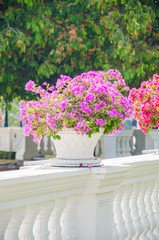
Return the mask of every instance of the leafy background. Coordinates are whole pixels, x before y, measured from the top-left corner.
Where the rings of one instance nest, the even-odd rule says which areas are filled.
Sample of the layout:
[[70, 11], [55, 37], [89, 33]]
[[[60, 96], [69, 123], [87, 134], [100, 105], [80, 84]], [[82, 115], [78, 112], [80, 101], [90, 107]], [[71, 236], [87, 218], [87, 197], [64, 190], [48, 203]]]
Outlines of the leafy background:
[[54, 84], [61, 73], [74, 77], [77, 74], [91, 70], [107, 70], [110, 68], [115, 68], [121, 71], [127, 83], [131, 87], [138, 87], [143, 80], [147, 80], [152, 77], [153, 73], [157, 73], [159, 69], [158, 59], [159, 55], [159, 1], [149, 0], [87, 0], [68, 0], [64, 1], [52, 0], [0, 0], [0, 95], [5, 102], [11, 102], [15, 97], [23, 98], [32, 98], [24, 89], [26, 82], [31, 79], [39, 83], [46, 81]]

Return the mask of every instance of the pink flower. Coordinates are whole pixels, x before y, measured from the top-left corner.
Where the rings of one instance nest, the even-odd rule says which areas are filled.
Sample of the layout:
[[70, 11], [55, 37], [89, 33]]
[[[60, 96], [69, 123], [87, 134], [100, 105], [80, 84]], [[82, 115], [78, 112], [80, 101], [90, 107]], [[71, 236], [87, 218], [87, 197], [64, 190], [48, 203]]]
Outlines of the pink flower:
[[92, 168], [92, 166], [90, 165], [88, 165], [88, 168]]
[[68, 104], [68, 100], [63, 100], [60, 104], [61, 111], [62, 110], [64, 110], [65, 109], [67, 104]]
[[[100, 127], [104, 128], [105, 132], [109, 133], [107, 129], [111, 129], [111, 133], [113, 134], [122, 128], [121, 122], [125, 119], [131, 116], [132, 108], [132, 100], [122, 95], [122, 91], [127, 89], [127, 87], [124, 80], [121, 75], [117, 70], [111, 69], [107, 73], [104, 71], [90, 71], [82, 74], [71, 79], [71, 78], [62, 74], [57, 81], [56, 86], [50, 86], [45, 82], [41, 85], [49, 87], [45, 88], [38, 86], [31, 80], [26, 84], [26, 90], [34, 92], [34, 94], [38, 94], [40, 100], [25, 102], [26, 101], [21, 102], [20, 111], [20, 118], [26, 128], [24, 131], [26, 135], [31, 134], [34, 136], [34, 141], [39, 141], [40, 137], [41, 136], [47, 133], [51, 135], [57, 134], [63, 127], [73, 128], [77, 133], [86, 134], [90, 137], [93, 132], [98, 132]], [[144, 102], [145, 107], [149, 101], [153, 106], [159, 107], [159, 99], [157, 98], [152, 102], [152, 94], [146, 102]], [[150, 126], [152, 114], [147, 114], [144, 107], [142, 111], [146, 119], [146, 124]], [[142, 100], [145, 92], [142, 90], [139, 96]], [[135, 99], [135, 93], [132, 93], [132, 98]], [[150, 94], [149, 88], [146, 94]], [[151, 110], [155, 112], [155, 107]], [[110, 128], [110, 123], [113, 127]], [[139, 105], [140, 109], [143, 107]], [[159, 85], [158, 90], [159, 92]]]
[[62, 87], [64, 87], [65, 83], [65, 80], [58, 79], [56, 83], [56, 88], [58, 89]]
[[41, 85], [47, 86], [47, 82], [45, 82]]
[[155, 80], [159, 79], [159, 75], [155, 74], [154, 73], [153, 77]]
[[139, 120], [139, 125], [142, 131], [145, 133], [149, 132], [149, 130], [153, 128], [151, 127], [156, 127], [159, 119], [159, 75], [153, 74], [153, 79], [146, 82], [142, 82], [140, 88], [137, 89], [133, 88], [130, 92], [129, 97], [132, 102], [134, 109], [134, 117]]
[[85, 96], [84, 101], [87, 103], [96, 97], [95, 96], [95, 95], [91, 93], [89, 93]]
[[29, 136], [30, 134], [30, 129], [25, 127], [23, 130], [24, 137], [25, 136]]
[[31, 131], [32, 131], [33, 127], [32, 125], [26, 124], [24, 129], [23, 130], [24, 136], [29, 136]]
[[30, 91], [32, 91], [34, 86], [35, 86], [35, 82], [31, 80], [25, 85], [25, 90]]
[[49, 91], [53, 91], [54, 90], [54, 86], [51, 86], [49, 89]]

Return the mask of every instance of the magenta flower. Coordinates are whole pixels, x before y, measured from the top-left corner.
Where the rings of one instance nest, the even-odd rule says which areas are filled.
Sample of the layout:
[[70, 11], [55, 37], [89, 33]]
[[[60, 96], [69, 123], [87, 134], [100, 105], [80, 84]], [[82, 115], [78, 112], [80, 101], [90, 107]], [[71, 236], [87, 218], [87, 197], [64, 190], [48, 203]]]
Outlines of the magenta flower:
[[68, 100], [63, 100], [60, 104], [61, 111], [62, 110], [64, 110], [65, 109], [67, 104], [68, 104]]
[[49, 89], [49, 91], [53, 91], [54, 90], [54, 86], [51, 86]]
[[47, 82], [45, 82], [41, 85], [47, 86]]
[[93, 167], [90, 165], [88, 165], [89, 170], [91, 168]]
[[[123, 90], [128, 91], [129, 89], [124, 80], [121, 74], [118, 70], [111, 69], [106, 72], [104, 71], [89, 71], [73, 78], [63, 75], [57, 80], [56, 86], [48, 86], [46, 82], [41, 85], [49, 87], [45, 88], [38, 86], [31, 80], [26, 84], [25, 89], [32, 92], [39, 97], [39, 100], [26, 102], [21, 100], [20, 109], [20, 119], [25, 127], [24, 134], [27, 135], [32, 134], [34, 138], [34, 141], [40, 141], [42, 135], [52, 136], [57, 135], [64, 128], [73, 128], [78, 133], [85, 134], [91, 136], [94, 132], [98, 132], [99, 128], [103, 128], [103, 132], [107, 134], [113, 134], [116, 132], [121, 130], [123, 126], [122, 121], [132, 115], [132, 101], [123, 95]], [[158, 105], [158, 98], [154, 98], [154, 104]], [[140, 92], [139, 97], [142, 98], [144, 92]], [[155, 75], [155, 81], [158, 81], [158, 77]], [[149, 114], [147, 114], [147, 119], [151, 118]], [[147, 89], [147, 94], [149, 94], [149, 89]], [[144, 102], [145, 106], [148, 102]], [[137, 91], [133, 93], [135, 95]], [[141, 110], [143, 107], [141, 104]]]
[[30, 91], [32, 91], [34, 86], [35, 86], [35, 82], [31, 80], [25, 85], [25, 90]]
[[95, 96], [95, 95], [91, 93], [89, 93], [85, 96], [84, 101], [87, 103], [96, 97]]

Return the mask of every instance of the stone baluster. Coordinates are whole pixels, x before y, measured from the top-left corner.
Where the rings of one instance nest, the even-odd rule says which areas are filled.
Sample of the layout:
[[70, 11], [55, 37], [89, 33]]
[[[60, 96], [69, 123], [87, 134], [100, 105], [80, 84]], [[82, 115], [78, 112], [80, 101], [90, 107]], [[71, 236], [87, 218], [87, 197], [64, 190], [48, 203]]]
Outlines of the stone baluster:
[[153, 207], [152, 198], [151, 198], [154, 187], [154, 181], [150, 181], [147, 188], [145, 199], [146, 204], [146, 208], [148, 216], [147, 215], [150, 225], [150, 227], [147, 233], [148, 240], [149, 239], [158, 240], [153, 232], [154, 232], [155, 227], [158, 223], [156, 221], [154, 214]]
[[39, 211], [40, 206], [38, 205], [40, 204], [34, 204], [32, 205], [28, 205], [26, 209], [26, 215], [24, 219], [20, 228], [19, 235], [19, 239], [22, 240], [34, 240], [33, 229], [34, 222], [37, 215]]
[[50, 149], [54, 146], [51, 145], [51, 142], [53, 145], [53, 141], [49, 138], [45, 136], [47, 135], [45, 135], [42, 140], [41, 143], [40, 147], [41, 145], [41, 151], [40, 149], [41, 156], [50, 155], [54, 155], [55, 153], [54, 154], [54, 149]]
[[120, 136], [120, 143], [119, 141], [120, 147], [120, 155], [121, 157], [125, 155], [123, 154], [124, 152], [124, 137], [122, 136]]
[[50, 234], [49, 236], [49, 240], [62, 240], [61, 234], [61, 230], [62, 231], [60, 222], [63, 211], [66, 204], [66, 199], [56, 199], [54, 203], [55, 206], [53, 211], [52, 212], [52, 213], [49, 220], [48, 226]]
[[142, 223], [139, 226], [138, 231], [139, 233], [140, 231], [140, 238], [144, 240], [149, 240], [147, 239], [147, 235], [146, 233], [148, 230], [149, 226], [149, 222], [147, 218], [146, 206], [145, 201], [146, 187], [146, 186], [145, 182], [140, 182], [142, 183], [138, 183], [138, 188], [140, 188], [140, 189], [137, 201], [138, 207], [138, 211], [140, 218], [137, 220]]
[[43, 138], [44, 148], [45, 153], [48, 149], [48, 137], [47, 139], [46, 134]]
[[51, 213], [53, 210], [53, 201], [48, 201], [40, 204], [40, 211], [35, 220], [35, 223], [33, 227], [33, 235], [34, 233], [35, 240], [42, 240], [46, 239], [47, 240], [49, 236], [48, 223]]
[[122, 155], [123, 157], [127, 156], [127, 145], [126, 144], [127, 140], [127, 136], [123, 135], [122, 138]]
[[11, 209], [10, 211], [8, 210], [6, 211], [4, 211], [0, 213], [0, 240], [4, 240], [4, 235], [7, 228], [7, 226], [11, 217]]
[[154, 215], [156, 220], [156, 224], [157, 223], [155, 227], [154, 232], [153, 232], [157, 240], [158, 238], [159, 240], [159, 223], [158, 225], [159, 221], [159, 180], [157, 180], [156, 179], [155, 184], [152, 194], [152, 207], [154, 211]]
[[130, 136], [126, 136], [125, 139], [125, 156], [130, 156], [131, 155], [130, 152], [131, 151], [130, 146]]
[[159, 149], [159, 133], [158, 129], [156, 130], [157, 129], [153, 129], [149, 131], [151, 132], [149, 133], [153, 141], [153, 145], [154, 149]]
[[42, 141], [38, 142], [37, 143], [37, 148], [38, 154], [40, 152], [41, 148], [41, 143]]
[[62, 240], [77, 240], [78, 238], [78, 236], [76, 228], [76, 217], [77, 209], [79, 201], [79, 196], [77, 195], [73, 195], [75, 196], [68, 197], [66, 207], [64, 209], [61, 220], [61, 224], [62, 230], [61, 234], [62, 236]]
[[130, 141], [133, 135], [133, 130], [124, 130], [126, 131], [122, 131], [123, 136], [124, 140], [123, 139], [124, 143], [124, 147], [123, 156], [130, 156], [131, 154], [131, 152]]
[[130, 213], [133, 220], [133, 224], [135, 229], [135, 234], [131, 240], [139, 240], [140, 235], [143, 230], [143, 226], [140, 220], [139, 212], [139, 208], [138, 203], [137, 204], [139, 194], [141, 189], [141, 187], [139, 183], [134, 183], [133, 186], [131, 198], [129, 203], [130, 205]]
[[115, 195], [113, 208], [114, 216], [114, 231], [113, 229], [114, 240], [120, 240], [124, 239], [124, 238], [126, 234], [124, 233], [126, 232], [125, 223], [123, 217], [123, 211], [121, 205], [121, 204], [123, 197], [124, 191], [124, 187], [122, 187]]
[[130, 137], [128, 136], [126, 136], [124, 140], [125, 144], [125, 153], [124, 151], [125, 156], [130, 156], [131, 155], [130, 152], [130, 145], [129, 140], [130, 142]]
[[117, 157], [121, 157], [122, 155], [122, 141], [121, 137], [117, 132], [116, 136], [116, 140], [117, 142], [116, 141], [117, 150], [116, 148], [117, 153]]
[[130, 213], [131, 211], [129, 202], [133, 191], [132, 192], [133, 188], [133, 185], [131, 184], [129, 184], [125, 186], [125, 191], [123, 196], [123, 200], [121, 204], [122, 209], [123, 213], [123, 216], [125, 224], [126, 232], [125, 232], [126, 234], [124, 240], [128, 240], [132, 239], [135, 234], [135, 229], [133, 224], [133, 220], [131, 215]]
[[55, 148], [52, 140], [50, 138], [51, 149], [53, 153], [55, 152]]
[[140, 233], [140, 238], [144, 240], [144, 239], [147, 240], [147, 236], [146, 233], [148, 230], [149, 226], [149, 222], [147, 218], [146, 206], [145, 201], [146, 187], [146, 186], [145, 182], [140, 182], [142, 183], [138, 183], [138, 188], [140, 188], [140, 189], [137, 201], [138, 207], [138, 211], [140, 218], [137, 220], [142, 224], [138, 225], [140, 226], [138, 229], [138, 230]]
[[12, 215], [10, 221], [8, 225], [4, 236], [4, 240], [18, 240], [19, 238], [18, 233], [19, 235], [19, 230], [23, 219], [25, 215], [25, 211], [26, 212], [24, 207], [19, 207], [21, 208], [16, 208], [12, 210]]

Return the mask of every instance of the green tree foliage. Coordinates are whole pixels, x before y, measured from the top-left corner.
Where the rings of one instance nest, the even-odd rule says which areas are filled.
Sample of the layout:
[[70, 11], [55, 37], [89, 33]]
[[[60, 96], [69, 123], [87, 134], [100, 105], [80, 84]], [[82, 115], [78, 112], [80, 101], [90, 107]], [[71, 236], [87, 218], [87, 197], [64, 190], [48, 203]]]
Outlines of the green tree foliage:
[[82, 72], [92, 70], [107, 70], [110, 68], [116, 68], [121, 71], [128, 85], [138, 87], [141, 81], [151, 78], [153, 73], [157, 73], [159, 69], [158, 59], [159, 53], [159, 2], [152, 0], [89, 0], [88, 1], [82, 0], [35, 0], [0, 0], [1, 5], [0, 30], [0, 95], [4, 97], [8, 102], [17, 96], [25, 98], [24, 87], [27, 81], [31, 79], [40, 83], [46, 82], [54, 83], [60, 74], [66, 74], [73, 76]]

